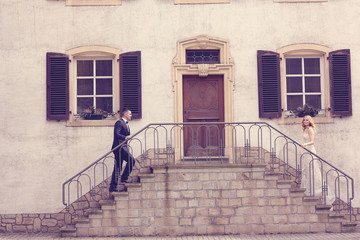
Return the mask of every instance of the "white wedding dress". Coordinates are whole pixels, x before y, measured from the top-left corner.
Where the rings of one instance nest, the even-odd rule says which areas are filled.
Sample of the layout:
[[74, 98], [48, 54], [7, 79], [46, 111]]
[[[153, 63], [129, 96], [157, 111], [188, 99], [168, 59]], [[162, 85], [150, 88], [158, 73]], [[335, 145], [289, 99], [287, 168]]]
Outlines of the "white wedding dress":
[[[308, 195], [312, 195], [313, 192], [315, 196], [321, 196], [322, 194], [322, 185], [321, 170], [321, 166], [320, 162], [316, 156], [308, 154], [307, 153], [307, 152], [301, 156], [302, 162], [302, 179], [301, 183], [302, 187], [306, 189], [305, 194]], [[310, 137], [307, 131], [303, 131], [303, 142], [305, 143], [310, 142]], [[316, 154], [316, 150], [314, 144], [306, 146], [306, 149], [310, 151], [315, 154]], [[312, 189], [311, 193], [310, 189]]]
[[[302, 158], [302, 177], [301, 186], [306, 189], [305, 194], [308, 195], [312, 195], [313, 192], [315, 197], [322, 197], [322, 181], [325, 181], [326, 177], [325, 172], [322, 179], [321, 170], [321, 163], [316, 156], [312, 155], [312, 158], [309, 154], [305, 154]], [[331, 205], [335, 200], [335, 196], [333, 187], [333, 183], [330, 188], [328, 185], [328, 194], [326, 197], [327, 205]], [[310, 137], [307, 131], [303, 131], [303, 139], [304, 143], [310, 142]], [[316, 150], [314, 144], [305, 147], [310, 151], [316, 155]], [[311, 186], [312, 192], [310, 193], [310, 184]], [[311, 183], [309, 182], [311, 178]]]

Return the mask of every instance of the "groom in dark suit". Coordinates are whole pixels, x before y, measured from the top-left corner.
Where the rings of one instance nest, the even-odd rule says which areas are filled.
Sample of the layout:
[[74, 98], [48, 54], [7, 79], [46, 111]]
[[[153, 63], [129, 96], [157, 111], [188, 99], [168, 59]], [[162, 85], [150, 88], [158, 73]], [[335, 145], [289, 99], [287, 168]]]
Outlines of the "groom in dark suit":
[[[129, 183], [128, 177], [130, 174], [135, 163], [135, 160], [129, 150], [126, 142], [122, 147], [114, 151], [115, 159], [115, 164], [110, 185], [109, 191], [112, 192], [117, 191], [118, 179], [120, 175], [122, 168], [123, 161], [126, 161], [127, 163], [122, 175], [121, 176], [121, 182]], [[112, 148], [113, 149], [120, 144], [130, 139], [130, 129], [128, 125], [128, 121], [130, 121], [132, 117], [132, 114], [129, 108], [124, 108], [121, 114], [122, 118], [115, 123], [114, 128], [114, 138]]]

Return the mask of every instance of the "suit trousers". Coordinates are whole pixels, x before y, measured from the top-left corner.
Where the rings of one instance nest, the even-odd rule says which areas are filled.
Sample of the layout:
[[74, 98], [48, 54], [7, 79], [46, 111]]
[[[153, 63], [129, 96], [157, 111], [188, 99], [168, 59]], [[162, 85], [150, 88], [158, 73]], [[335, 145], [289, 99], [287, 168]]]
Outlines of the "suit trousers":
[[126, 161], [127, 163], [123, 172], [121, 176], [121, 182], [123, 182], [127, 180], [132, 170], [135, 163], [135, 159], [134, 158], [128, 150], [128, 148], [124, 148], [124, 147], [119, 150], [114, 151], [115, 161], [114, 165], [114, 169], [112, 175], [110, 186], [110, 189], [116, 189], [118, 182], [119, 176], [120, 176], [123, 164], [123, 161]]

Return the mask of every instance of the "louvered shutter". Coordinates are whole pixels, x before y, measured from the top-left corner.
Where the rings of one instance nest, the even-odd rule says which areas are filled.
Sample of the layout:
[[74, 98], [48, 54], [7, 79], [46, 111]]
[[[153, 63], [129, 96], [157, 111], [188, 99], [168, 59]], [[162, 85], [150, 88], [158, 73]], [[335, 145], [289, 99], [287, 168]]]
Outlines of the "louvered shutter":
[[47, 53], [47, 116], [47, 120], [69, 120], [69, 59], [67, 55], [59, 53]]
[[139, 51], [126, 53], [120, 55], [120, 109], [123, 109], [124, 107], [128, 108], [132, 111], [132, 115], [133, 119], [140, 119], [142, 116], [142, 110], [141, 105], [142, 107], [141, 92], [141, 54], [140, 50]]
[[259, 118], [276, 118], [281, 117], [281, 101], [280, 78], [280, 58], [278, 53], [267, 51], [260, 51], [260, 49], [257, 53], [258, 67], [258, 86], [259, 108]]
[[332, 112], [333, 116], [351, 116], [352, 114], [351, 84], [350, 53], [350, 49], [347, 49], [334, 51], [329, 53], [330, 76], [331, 98], [331, 104]]

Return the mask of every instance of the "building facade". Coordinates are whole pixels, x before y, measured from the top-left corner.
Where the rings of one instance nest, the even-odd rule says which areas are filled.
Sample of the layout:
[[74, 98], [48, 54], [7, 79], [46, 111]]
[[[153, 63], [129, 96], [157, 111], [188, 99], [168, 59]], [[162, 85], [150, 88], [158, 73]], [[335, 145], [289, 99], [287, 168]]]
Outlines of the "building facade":
[[[187, 84], [198, 93], [215, 83], [217, 90], [205, 92], [200, 99], [216, 99], [219, 109], [220, 122], [267, 122], [290, 137], [301, 142], [301, 118], [294, 116], [294, 110], [308, 103], [320, 112], [314, 118], [317, 125], [316, 146], [318, 155], [355, 179], [355, 197], [360, 191], [359, 165], [357, 158], [360, 152], [356, 146], [360, 131], [358, 126], [360, 106], [357, 98], [360, 87], [360, 71], [356, 67], [360, 59], [360, 34], [358, 30], [360, 7], [357, 0], [164, 0], [49, 0], [13, 1], [0, 0], [0, 28], [2, 35], [0, 42], [1, 74], [0, 97], [2, 104], [0, 155], [2, 180], [0, 214], [59, 212], [63, 207], [61, 200], [61, 184], [110, 150], [113, 136], [113, 126], [123, 106], [133, 109], [132, 131], [136, 132], [150, 123], [185, 122], [187, 99], [191, 99], [191, 91], [186, 91]], [[91, 111], [107, 117], [100, 120], [86, 120]], [[356, 196], [352, 206], [359, 207], [360, 201]]]

